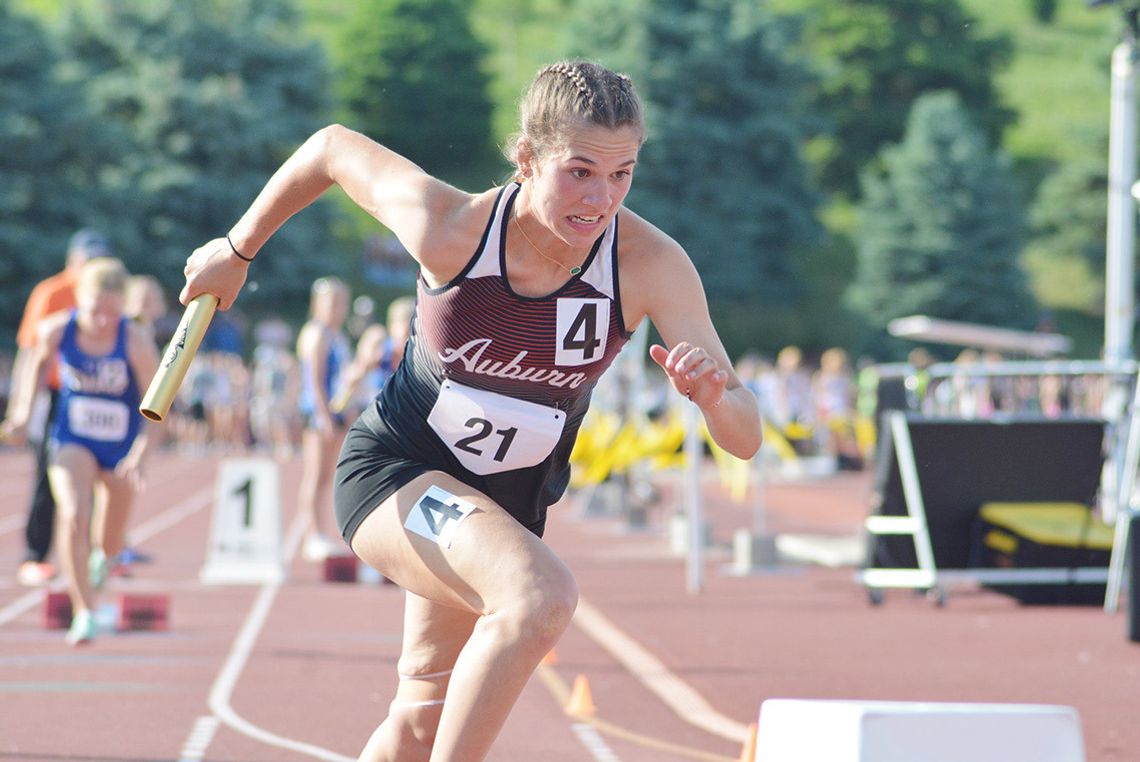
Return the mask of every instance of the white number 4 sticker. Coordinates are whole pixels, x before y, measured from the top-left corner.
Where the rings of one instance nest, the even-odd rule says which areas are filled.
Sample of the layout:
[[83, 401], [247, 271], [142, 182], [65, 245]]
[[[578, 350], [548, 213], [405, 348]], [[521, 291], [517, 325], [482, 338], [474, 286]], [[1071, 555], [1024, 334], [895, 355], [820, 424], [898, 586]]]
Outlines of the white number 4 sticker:
[[462, 521], [476, 509], [475, 504], [461, 499], [434, 485], [429, 487], [425, 493], [413, 506], [405, 522], [405, 528], [445, 548], [449, 548], [455, 532]]
[[555, 364], [561, 366], [576, 366], [598, 361], [604, 355], [609, 328], [610, 300], [604, 299], [559, 298], [557, 302], [557, 342]]

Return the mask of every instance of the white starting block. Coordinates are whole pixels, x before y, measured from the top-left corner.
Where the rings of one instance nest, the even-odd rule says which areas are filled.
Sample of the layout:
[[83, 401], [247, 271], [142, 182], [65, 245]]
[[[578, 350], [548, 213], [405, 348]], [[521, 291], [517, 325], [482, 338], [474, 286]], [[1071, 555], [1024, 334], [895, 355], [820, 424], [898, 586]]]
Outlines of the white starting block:
[[761, 703], [754, 762], [1085, 762], [1079, 716], [1072, 707], [1044, 705], [771, 699]]

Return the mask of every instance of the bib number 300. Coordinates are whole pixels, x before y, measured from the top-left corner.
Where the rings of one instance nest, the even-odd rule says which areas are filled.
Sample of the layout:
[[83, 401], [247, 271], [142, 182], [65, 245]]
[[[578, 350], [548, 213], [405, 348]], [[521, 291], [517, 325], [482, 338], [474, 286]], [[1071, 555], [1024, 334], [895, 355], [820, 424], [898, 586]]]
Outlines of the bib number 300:
[[548, 457], [561, 436], [565, 421], [565, 413], [558, 409], [511, 398], [498, 394], [465, 386], [447, 379], [442, 385], [439, 397], [428, 418], [428, 423], [465, 468], [481, 476], [538, 465]]

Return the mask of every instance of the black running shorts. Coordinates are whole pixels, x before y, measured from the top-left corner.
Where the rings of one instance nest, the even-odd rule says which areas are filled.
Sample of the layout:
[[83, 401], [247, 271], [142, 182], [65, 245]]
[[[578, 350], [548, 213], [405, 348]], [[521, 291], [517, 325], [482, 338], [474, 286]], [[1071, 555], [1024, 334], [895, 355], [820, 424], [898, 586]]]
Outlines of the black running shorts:
[[[446, 467], [408, 458], [405, 448], [393, 446], [392, 442], [399, 441], [387, 428], [373, 406], [369, 406], [347, 432], [339, 457], [335, 474], [334, 505], [337, 524], [343, 538], [350, 546], [354, 534], [366, 517], [382, 503], [407, 484], [422, 475], [434, 471], [448, 471]], [[524, 527], [541, 538], [545, 525], [545, 510], [540, 518]], [[485, 485], [456, 474], [456, 478], [465, 482], [474, 481], [472, 487], [487, 495], [489, 491]]]

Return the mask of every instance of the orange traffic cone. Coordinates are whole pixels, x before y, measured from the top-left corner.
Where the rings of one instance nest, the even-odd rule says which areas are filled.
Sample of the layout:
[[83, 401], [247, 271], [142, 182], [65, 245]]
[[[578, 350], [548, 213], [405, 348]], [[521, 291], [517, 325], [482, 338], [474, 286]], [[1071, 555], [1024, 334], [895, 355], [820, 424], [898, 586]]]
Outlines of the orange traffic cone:
[[757, 723], [751, 723], [748, 728], [748, 734], [742, 748], [738, 762], [755, 762], [756, 752], [758, 727]]
[[575, 680], [570, 697], [564, 710], [567, 715], [578, 717], [587, 717], [595, 714], [596, 710], [588, 683], [585, 676], [580, 674]]

